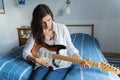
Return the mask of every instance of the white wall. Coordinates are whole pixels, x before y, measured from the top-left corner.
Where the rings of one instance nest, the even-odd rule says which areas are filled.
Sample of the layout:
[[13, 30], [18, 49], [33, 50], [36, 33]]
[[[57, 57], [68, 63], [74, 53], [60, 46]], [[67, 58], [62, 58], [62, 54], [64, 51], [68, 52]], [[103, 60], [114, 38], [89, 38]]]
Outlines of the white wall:
[[[31, 21], [32, 13], [32, 12], [36, 5], [40, 3], [44, 3], [46, 4], [50, 7], [53, 12], [55, 21], [58, 22], [66, 24], [95, 24], [95, 37], [99, 40], [101, 47], [103, 51], [116, 52], [120, 52], [120, 36], [117, 34], [120, 34], [120, 22], [119, 24], [120, 18], [120, 0], [71, 0], [71, 5], [70, 3], [71, 10], [71, 14], [65, 14], [64, 11], [66, 6], [65, 3], [67, 1], [63, 0], [26, 0], [26, 5], [22, 6], [18, 6], [16, 2], [18, 0], [4, 0], [5, 2], [6, 15], [0, 14], [0, 36], [0, 47], [3, 47], [0, 49], [0, 53], [2, 53], [8, 51], [12, 48], [16, 46], [18, 46], [18, 41], [16, 28], [22, 25], [29, 25]], [[5, 51], [2, 50], [5, 49]]]
[[22, 20], [20, 12], [19, 12], [17, 7], [16, 0], [4, 0], [5, 6], [5, 14], [0, 14], [0, 54], [4, 53], [10, 50], [14, 47], [18, 45], [18, 39], [17, 34], [16, 27], [20, 26], [22, 22]]

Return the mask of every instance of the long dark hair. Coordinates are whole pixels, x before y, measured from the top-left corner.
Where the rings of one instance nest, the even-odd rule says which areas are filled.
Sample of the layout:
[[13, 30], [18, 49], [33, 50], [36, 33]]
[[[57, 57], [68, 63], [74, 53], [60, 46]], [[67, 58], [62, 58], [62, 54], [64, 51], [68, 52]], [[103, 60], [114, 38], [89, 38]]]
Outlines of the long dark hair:
[[46, 16], [46, 15], [50, 15], [52, 18], [53, 20], [53, 14], [49, 7], [47, 5], [43, 4], [41, 4], [37, 5], [37, 6], [34, 10], [32, 15], [31, 28], [32, 33], [33, 37], [34, 38], [36, 43], [39, 44], [40, 44], [44, 43], [45, 37], [43, 31], [42, 22], [42, 18]]

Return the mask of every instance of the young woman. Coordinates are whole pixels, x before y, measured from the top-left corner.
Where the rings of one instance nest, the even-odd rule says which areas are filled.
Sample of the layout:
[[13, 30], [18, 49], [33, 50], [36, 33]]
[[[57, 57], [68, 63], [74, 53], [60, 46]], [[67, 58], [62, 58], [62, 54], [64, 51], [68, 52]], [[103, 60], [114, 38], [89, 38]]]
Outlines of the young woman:
[[[59, 54], [71, 57], [81, 58], [82, 59], [79, 54], [78, 50], [76, 49], [71, 41], [70, 35], [68, 30], [66, 26], [63, 24], [57, 23], [53, 21], [53, 14], [48, 6], [44, 4], [39, 4], [34, 10], [33, 12], [31, 25], [31, 29], [32, 33], [27, 42], [23, 51], [23, 55], [24, 59], [29, 60], [35, 63], [35, 69], [34, 69], [30, 78], [32, 80], [62, 80], [65, 76], [67, 72], [71, 69], [71, 62], [69, 62], [61, 60], [56, 60], [53, 62], [57, 65], [54, 65], [52, 61], [49, 59], [51, 59], [50, 55], [52, 52], [44, 48], [40, 48], [36, 46], [43, 45], [45, 43], [49, 45], [58, 45], [58, 44], [66, 46], [66, 49], [60, 50]], [[89, 66], [84, 60], [81, 64], [81, 67], [89, 67]], [[39, 57], [34, 56], [33, 53], [35, 53], [39, 55]]]

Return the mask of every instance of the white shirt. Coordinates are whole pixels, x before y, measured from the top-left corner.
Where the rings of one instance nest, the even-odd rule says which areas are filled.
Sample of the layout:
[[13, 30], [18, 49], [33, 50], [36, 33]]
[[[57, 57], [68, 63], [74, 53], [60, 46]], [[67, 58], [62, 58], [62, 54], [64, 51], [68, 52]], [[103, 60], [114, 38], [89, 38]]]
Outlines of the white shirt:
[[[73, 57], [74, 53], [80, 53], [78, 51], [74, 46], [71, 40], [69, 31], [68, 31], [67, 27], [63, 24], [61, 24], [53, 22], [53, 29], [55, 33], [55, 35], [54, 40], [56, 45], [58, 45], [58, 44], [66, 46], [66, 49], [61, 49], [59, 52], [60, 55], [69, 56], [69, 57]], [[26, 58], [29, 54], [32, 54], [31, 51], [32, 48], [35, 42], [35, 41], [32, 36], [30, 36], [27, 41], [24, 49], [23, 50], [23, 56], [25, 60]], [[55, 60], [55, 62], [58, 66], [59, 64], [59, 67], [57, 67], [53, 65], [52, 66], [54, 70], [56, 69], [69, 67], [71, 64], [71, 62], [69, 62], [61, 60]], [[37, 53], [38, 53], [40, 57], [46, 57], [50, 59], [51, 61], [52, 58], [50, 53], [52, 52], [44, 48], [40, 48], [42, 49], [39, 49]]]

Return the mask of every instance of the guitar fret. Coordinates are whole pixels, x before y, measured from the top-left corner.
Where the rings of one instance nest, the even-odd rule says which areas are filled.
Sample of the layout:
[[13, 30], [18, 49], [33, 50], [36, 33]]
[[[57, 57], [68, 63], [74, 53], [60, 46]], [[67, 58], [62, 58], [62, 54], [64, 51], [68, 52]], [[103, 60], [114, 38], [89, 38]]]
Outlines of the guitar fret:
[[94, 66], [98, 67], [99, 66], [97, 62], [93, 62], [89, 61], [88, 64], [92, 65], [90, 66]]

